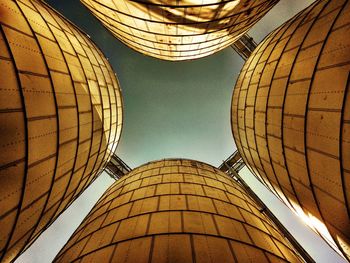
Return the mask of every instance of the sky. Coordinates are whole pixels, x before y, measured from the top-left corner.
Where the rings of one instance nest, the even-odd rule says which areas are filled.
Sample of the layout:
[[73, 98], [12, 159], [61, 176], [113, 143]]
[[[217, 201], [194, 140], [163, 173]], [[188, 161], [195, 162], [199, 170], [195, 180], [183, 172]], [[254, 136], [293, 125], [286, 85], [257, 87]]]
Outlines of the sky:
[[[49, 4], [85, 31], [104, 53], [116, 72], [121, 85], [124, 102], [124, 125], [117, 153], [131, 168], [153, 160], [174, 157], [194, 159], [218, 166], [236, 149], [232, 135], [230, 123], [230, 114], [231, 98], [234, 85], [244, 61], [229, 47], [211, 56], [193, 61], [175, 62], [164, 61], [145, 56], [128, 48], [106, 31], [78, 0], [46, 0]], [[50, 262], [63, 246], [97, 200], [114, 181], [104, 172], [55, 222], [16, 262]], [[301, 242], [317, 262], [345, 262], [337, 255], [313, 233], [304, 227], [300, 220], [296, 217], [269, 192], [255, 180], [248, 170], [244, 169], [241, 175], [271, 209]], [[258, 43], [270, 32], [285, 21], [310, 4], [313, 0], [281, 0], [249, 33]]]

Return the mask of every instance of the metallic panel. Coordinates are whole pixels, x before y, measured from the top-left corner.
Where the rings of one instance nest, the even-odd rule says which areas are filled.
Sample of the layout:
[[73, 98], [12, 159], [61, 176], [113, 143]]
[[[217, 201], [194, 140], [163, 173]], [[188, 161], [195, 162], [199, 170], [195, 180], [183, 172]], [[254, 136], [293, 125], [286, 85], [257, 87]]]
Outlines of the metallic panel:
[[161, 59], [174, 61], [195, 59], [210, 55], [234, 43], [276, 4], [279, 0], [235, 0], [223, 1], [213, 0], [209, 1], [197, 0], [175, 1], [154, 0], [148, 1], [106, 0], [80, 0], [90, 11], [112, 34], [129, 47], [144, 54]]
[[62, 250], [56, 257], [55, 262], [170, 262], [300, 262], [300, 259], [291, 248], [288, 242], [270, 220], [260, 211], [261, 207], [257, 205], [240, 184], [218, 169], [211, 166], [197, 161], [178, 159], [167, 159], [146, 164], [135, 169], [114, 183], [105, 193], [90, 212]]
[[349, 208], [350, 142], [349, 138], [350, 120], [349, 78], [350, 60], [350, 1], [342, 0], [325, 1], [315, 1], [315, 3], [275, 30], [262, 41], [245, 64], [235, 86], [232, 102], [232, 129], [238, 150], [255, 175], [290, 207], [305, 218], [329, 243], [333, 242], [321, 222], [325, 224], [339, 248], [350, 260], [350, 231]]
[[0, 261], [8, 262], [13, 260], [37, 238], [81, 193], [98, 176], [115, 149], [120, 136], [122, 117], [122, 106], [120, 88], [111, 67], [101, 52], [84, 33], [44, 3], [37, 0], [0, 0], [0, 136], [1, 140], [0, 163]]

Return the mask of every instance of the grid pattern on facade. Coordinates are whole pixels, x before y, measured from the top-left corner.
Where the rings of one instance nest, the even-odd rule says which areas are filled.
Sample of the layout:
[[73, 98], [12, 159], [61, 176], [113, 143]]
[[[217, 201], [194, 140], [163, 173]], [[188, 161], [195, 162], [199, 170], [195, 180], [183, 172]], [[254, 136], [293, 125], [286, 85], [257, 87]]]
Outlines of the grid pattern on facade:
[[120, 135], [122, 116], [122, 106], [120, 90], [116, 77], [105, 57], [86, 35], [41, 1], [35, 0], [0, 0], [0, 134], [1, 140], [0, 163], [0, 260], [10, 261], [31, 244], [45, 228], [55, 220], [58, 216], [98, 175], [115, 149]]
[[[306, 215], [324, 222], [339, 248], [349, 257], [350, 253], [349, 187], [350, 183], [350, 100], [349, 96], [350, 44], [349, 32], [350, 28], [350, 1], [339, 0], [325, 1], [316, 2], [274, 31], [262, 41], [245, 64], [235, 86], [232, 102], [232, 128], [236, 144], [245, 162], [260, 180], [290, 207], [299, 213], [303, 213], [301, 207]], [[325, 233], [324, 238], [329, 239]]]
[[166, 60], [188, 60], [208, 56], [232, 44], [249, 29], [276, 4], [278, 0], [207, 1], [200, 0], [176, 1], [138, 1], [116, 0], [80, 0], [90, 11], [111, 33], [125, 44], [135, 50], [147, 55]]
[[260, 207], [251, 199], [241, 186], [227, 175], [212, 166], [195, 161], [179, 159], [172, 159], [148, 163], [134, 170], [112, 185], [94, 207], [56, 258], [56, 262], [184, 262], [299, 262], [299, 258], [293, 251], [285, 239], [268, 218], [259, 211]]

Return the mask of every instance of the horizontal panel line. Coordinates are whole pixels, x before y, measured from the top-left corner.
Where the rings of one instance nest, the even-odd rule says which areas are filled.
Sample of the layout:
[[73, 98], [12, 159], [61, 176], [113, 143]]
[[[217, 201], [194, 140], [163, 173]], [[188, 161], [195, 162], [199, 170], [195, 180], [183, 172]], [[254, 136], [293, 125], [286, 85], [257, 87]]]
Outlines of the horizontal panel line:
[[0, 25], [4, 26], [17, 32], [24, 35], [29, 37], [33, 39], [35, 38], [34, 36], [22, 31], [21, 31], [17, 28], [13, 27], [10, 25], [3, 22], [1, 22]]
[[36, 76], [46, 78], [50, 78], [49, 75], [45, 74], [38, 73], [27, 71], [22, 70], [18, 70], [18, 72], [22, 74]]
[[19, 208], [18, 204], [17, 206], [7, 211], [3, 214], [0, 216], [0, 220], [4, 219], [6, 217], [14, 211]]
[[345, 61], [347, 62], [338, 63], [330, 65], [317, 68], [317, 71], [320, 71], [329, 69], [343, 66], [350, 65], [350, 61]]
[[5, 164], [1, 166], [0, 165], [0, 170], [6, 169], [12, 166], [15, 166], [20, 163], [25, 162], [26, 159], [25, 158], [21, 158], [21, 159], [16, 160], [12, 162]]
[[31, 117], [26, 120], [30, 121], [35, 121], [47, 119], [55, 118], [58, 116], [55, 114], [53, 115], [39, 116], [35, 117]]
[[302, 118], [305, 118], [305, 115], [294, 114], [290, 113], [285, 113], [282, 115], [290, 117]]
[[68, 105], [64, 106], [58, 106], [58, 109], [73, 109], [77, 108], [76, 105]]
[[300, 151], [294, 148], [293, 148], [290, 146], [284, 144], [283, 147], [290, 150], [303, 155], [306, 153], [304, 152]]
[[310, 78], [303, 78], [301, 79], [291, 80], [290, 79], [289, 84], [294, 84], [300, 82], [310, 81], [312, 79]]
[[13, 60], [11, 58], [5, 57], [0, 55], [0, 60], [11, 61], [12, 63]]
[[342, 109], [338, 109], [322, 108], [308, 108], [309, 111], [313, 111], [324, 112], [339, 112], [340, 114], [341, 110]]
[[11, 109], [0, 109], [0, 113], [8, 113], [19, 112], [23, 112], [23, 109], [21, 108], [15, 108]]
[[336, 160], [339, 160], [339, 157], [326, 152], [321, 151], [321, 150], [310, 147], [307, 147], [307, 151], [308, 150], [319, 153], [320, 154], [327, 156]]
[[32, 163], [28, 165], [28, 169], [33, 167], [50, 159], [56, 157], [56, 153], [52, 154], [42, 159]]

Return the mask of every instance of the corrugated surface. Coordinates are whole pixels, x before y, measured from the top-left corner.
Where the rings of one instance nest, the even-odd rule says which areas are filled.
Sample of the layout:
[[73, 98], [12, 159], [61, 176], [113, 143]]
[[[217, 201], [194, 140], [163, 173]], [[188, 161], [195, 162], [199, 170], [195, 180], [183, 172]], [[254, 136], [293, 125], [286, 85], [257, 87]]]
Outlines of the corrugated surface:
[[279, 0], [259, 0], [211, 1], [197, 0], [175, 1], [160, 1], [156, 0], [146, 1], [106, 0], [80, 0], [101, 23], [125, 44], [137, 51], [147, 55], [166, 60], [188, 60], [208, 56], [230, 45], [249, 29], [276, 4]]
[[350, 2], [342, 0], [324, 1], [316, 1], [312, 6], [306, 9], [274, 31], [260, 44], [244, 66], [235, 87], [232, 103], [232, 128], [237, 146], [243, 158], [258, 178], [277, 194], [284, 202], [297, 211], [302, 207], [307, 215], [312, 215], [325, 223], [340, 248], [349, 256], [350, 226], [349, 214], [350, 182], [350, 106], [349, 91], [350, 47]]
[[0, 0], [0, 136], [1, 140], [0, 163], [0, 257], [6, 262], [12, 260], [22, 249], [33, 241], [98, 175], [116, 146], [120, 135], [122, 116], [121, 94], [116, 78], [106, 59], [89, 38], [66, 20], [40, 1], [32, 0]]
[[98, 202], [56, 258], [56, 262], [113, 262], [240, 262], [299, 262], [298, 258], [290, 248], [286, 240], [264, 214], [259, 212], [259, 208], [239, 184], [214, 167], [199, 162], [188, 160], [173, 159], [149, 163], [134, 170], [112, 185]]

